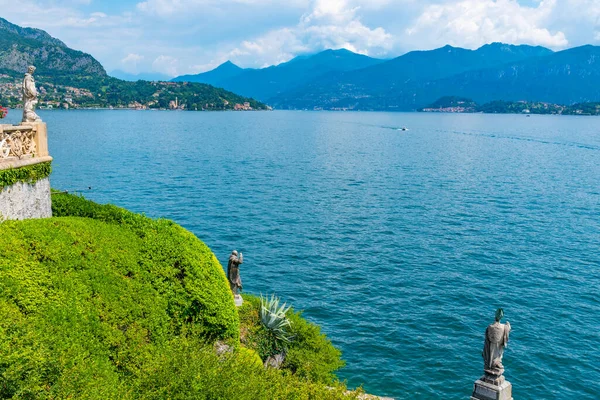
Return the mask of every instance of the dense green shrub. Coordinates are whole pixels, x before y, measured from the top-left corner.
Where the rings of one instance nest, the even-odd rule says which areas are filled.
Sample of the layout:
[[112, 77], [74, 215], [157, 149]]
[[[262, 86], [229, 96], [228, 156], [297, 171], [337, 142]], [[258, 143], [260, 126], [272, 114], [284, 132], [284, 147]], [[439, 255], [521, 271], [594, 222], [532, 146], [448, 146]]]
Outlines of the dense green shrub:
[[333, 399], [358, 399], [359, 392], [347, 392], [343, 384], [325, 385], [304, 380], [284, 371], [263, 368], [261, 364], [254, 362], [240, 362], [244, 357], [237, 357], [235, 353], [219, 358], [208, 348], [201, 349], [199, 342], [178, 339], [161, 350], [160, 356], [152, 359], [148, 364], [149, 366], [141, 378], [135, 381], [137, 392], [144, 392], [144, 399], [182, 399], [264, 400], [279, 399], [283, 400], [306, 399], [322, 400]]
[[260, 320], [261, 299], [255, 296], [243, 294], [244, 302], [238, 310], [240, 321], [240, 331], [241, 341], [243, 345], [256, 351], [264, 362], [269, 357], [284, 352], [286, 349], [283, 342], [279, 341], [273, 333], [264, 327]]
[[238, 351], [239, 353], [239, 359], [246, 361], [257, 366], [261, 367], [263, 366], [263, 362], [259, 355], [255, 350], [249, 349], [245, 347], [239, 347]]
[[296, 376], [316, 382], [329, 383], [336, 381], [335, 371], [344, 366], [344, 362], [341, 359], [341, 352], [333, 346], [317, 325], [313, 324], [302, 318], [301, 314], [290, 309], [286, 315], [290, 322], [288, 331], [292, 341], [288, 343], [282, 343], [267, 329], [260, 322], [259, 312], [261, 304], [260, 298], [245, 294], [243, 307], [239, 307], [241, 339], [244, 345], [257, 351], [263, 360], [270, 356], [280, 353], [285, 352], [286, 356], [283, 368], [291, 372]]
[[[357, 393], [346, 393], [345, 386], [335, 383], [326, 385], [305, 378], [319, 375], [302, 373], [302, 368], [281, 371], [264, 368], [254, 348], [239, 347], [240, 323], [223, 270], [208, 248], [190, 233], [170, 221], [150, 219], [113, 206], [101, 206], [73, 196], [55, 193], [52, 200], [56, 218], [43, 220], [9, 221], [0, 224], [0, 398], [41, 399], [83, 398], [88, 399], [329, 399], [356, 398]], [[297, 344], [309, 353], [332, 347], [322, 336], [314, 337], [310, 329]], [[212, 344], [215, 339], [226, 340], [235, 347], [233, 352], [217, 357]], [[305, 347], [312, 340], [322, 343]], [[305, 359], [297, 364], [307, 368]], [[323, 356], [315, 353], [316, 360], [323, 360]]]
[[285, 362], [283, 367], [290, 370], [298, 376], [320, 382], [330, 382], [336, 379], [334, 372], [346, 365], [341, 358], [341, 352], [336, 348], [332, 344], [320, 330], [319, 326], [311, 323], [302, 317], [300, 313], [291, 310], [288, 314], [288, 318], [291, 323], [291, 333], [295, 339], [288, 346]]
[[[227, 281], [223, 269], [210, 249], [190, 232], [171, 221], [162, 219], [155, 220], [112, 205], [100, 205], [78, 196], [60, 193], [52, 193], [52, 209], [54, 217], [83, 217], [118, 225], [131, 231], [141, 240], [138, 263], [146, 271], [150, 271], [159, 291], [173, 295], [172, 302], [168, 308], [179, 314], [176, 319], [177, 323], [192, 319], [201, 321], [207, 338], [230, 338], [237, 339], [239, 335], [239, 322]], [[187, 296], [185, 301], [181, 296]]]
[[22, 167], [0, 170], [0, 191], [6, 187], [19, 182], [28, 183], [34, 183], [40, 180], [48, 177], [51, 173], [51, 162], [46, 162]]

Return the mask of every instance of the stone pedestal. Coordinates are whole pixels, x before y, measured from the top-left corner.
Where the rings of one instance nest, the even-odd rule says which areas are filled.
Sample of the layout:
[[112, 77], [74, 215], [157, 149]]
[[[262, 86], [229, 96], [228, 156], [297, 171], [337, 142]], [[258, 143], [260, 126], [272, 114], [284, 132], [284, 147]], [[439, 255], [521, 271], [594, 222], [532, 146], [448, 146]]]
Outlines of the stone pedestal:
[[234, 302], [237, 308], [243, 305], [243, 300], [242, 296], [238, 294], [239, 295], [234, 295]]
[[470, 399], [473, 400], [513, 400], [512, 393], [512, 387], [511, 383], [505, 380], [503, 376], [494, 378], [484, 376], [475, 382], [473, 393]]

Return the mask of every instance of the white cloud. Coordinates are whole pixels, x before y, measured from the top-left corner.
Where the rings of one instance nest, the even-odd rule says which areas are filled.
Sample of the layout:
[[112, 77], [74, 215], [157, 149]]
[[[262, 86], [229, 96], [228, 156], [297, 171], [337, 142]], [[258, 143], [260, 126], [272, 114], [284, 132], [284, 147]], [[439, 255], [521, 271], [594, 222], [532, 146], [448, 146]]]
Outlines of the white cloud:
[[269, 8], [276, 11], [278, 7], [301, 7], [306, 5], [311, 0], [289, 0], [282, 4], [281, 0], [146, 0], [136, 4], [136, 8], [143, 13], [164, 18], [175, 17], [191, 18], [202, 12], [206, 13], [216, 10], [230, 10], [238, 6], [251, 6], [255, 8]]
[[558, 49], [566, 47], [569, 43], [565, 34], [561, 31], [552, 32], [544, 26], [549, 20], [557, 4], [557, 0], [543, 0], [535, 7], [528, 7], [522, 6], [515, 0], [462, 0], [455, 2], [429, 5], [410, 28], [406, 30], [407, 35], [419, 43], [433, 44], [439, 46], [446, 44], [475, 48], [490, 42], [498, 41], [516, 44], [527, 44], [540, 45]]
[[121, 68], [125, 71], [131, 73], [139, 73], [138, 64], [146, 58], [142, 55], [134, 53], [130, 53], [122, 59], [121, 59], [120, 63], [122, 64]]
[[313, 0], [311, 6], [310, 11], [302, 15], [299, 22], [296, 26], [276, 29], [251, 40], [246, 40], [227, 54], [235, 61], [242, 62], [258, 56], [264, 64], [276, 64], [287, 61], [300, 53], [308, 53], [330, 48], [345, 48], [352, 51], [364, 54], [369, 54], [378, 50], [391, 50], [394, 38], [381, 27], [371, 28], [362, 23], [357, 13], [360, 8], [356, 1], [352, 2], [347, 0]]
[[163, 73], [170, 76], [175, 76], [179, 75], [178, 64], [178, 60], [173, 57], [165, 55], [160, 55], [153, 61], [152, 66], [152, 71]]
[[121, 63], [127, 64], [131, 63], [135, 64], [144, 59], [144, 56], [137, 54], [133, 53], [129, 53], [126, 57], [121, 60]]
[[286, 61], [297, 55], [315, 52], [328, 48], [343, 48], [377, 57], [394, 57], [411, 50], [436, 48], [446, 44], [474, 48], [491, 41], [537, 44], [557, 49], [589, 43], [600, 44], [600, 0], [527, 0], [528, 7], [523, 0], [207, 0], [122, 0], [118, 3], [84, 0], [0, 0], [2, 16], [22, 26], [31, 26], [46, 30], [73, 48], [88, 52], [100, 60], [108, 70], [123, 69], [131, 72], [158, 71], [170, 74], [194, 73], [210, 69], [229, 59], [244, 67], [260, 67]]

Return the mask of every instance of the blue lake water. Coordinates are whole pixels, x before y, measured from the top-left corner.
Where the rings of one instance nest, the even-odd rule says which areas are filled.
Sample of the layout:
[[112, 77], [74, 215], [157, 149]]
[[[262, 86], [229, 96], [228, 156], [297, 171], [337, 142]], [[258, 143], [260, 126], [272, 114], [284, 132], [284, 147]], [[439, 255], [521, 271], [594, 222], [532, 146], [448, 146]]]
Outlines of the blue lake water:
[[[482, 373], [483, 334], [497, 307], [503, 307], [513, 329], [505, 356], [506, 376], [513, 384], [515, 399], [596, 399], [600, 395], [600, 118], [508, 115], [442, 115], [407, 113], [312, 113], [308, 112], [214, 113], [109, 111], [40, 111], [49, 126], [50, 153], [55, 157], [52, 186], [67, 190], [80, 190], [93, 201], [113, 203], [147, 215], [175, 220], [210, 245], [224, 266], [232, 248], [245, 253], [242, 275], [247, 292], [276, 294], [306, 313], [342, 349], [347, 365], [339, 374], [351, 386], [363, 384], [368, 392], [402, 399], [427, 398], [462, 399], [469, 397], [473, 383]], [[12, 110], [8, 120], [16, 122], [19, 113]]]

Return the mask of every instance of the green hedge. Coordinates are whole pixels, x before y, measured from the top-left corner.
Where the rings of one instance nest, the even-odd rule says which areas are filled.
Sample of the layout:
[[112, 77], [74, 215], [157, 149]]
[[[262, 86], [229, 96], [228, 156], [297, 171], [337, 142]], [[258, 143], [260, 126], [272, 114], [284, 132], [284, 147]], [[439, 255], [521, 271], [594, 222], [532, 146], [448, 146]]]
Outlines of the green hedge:
[[193, 320], [201, 323], [205, 331], [205, 337], [212, 339], [239, 339], [239, 321], [224, 271], [217, 259], [210, 249], [193, 234], [171, 221], [162, 219], [154, 220], [113, 205], [99, 205], [80, 196], [60, 193], [52, 193], [52, 212], [55, 217], [85, 217], [122, 227], [135, 234], [141, 241], [139, 257], [137, 262], [144, 271], [150, 272], [159, 291], [173, 297], [169, 309], [176, 313], [176, 321]]
[[[94, 399], [355, 399], [359, 393], [347, 393], [344, 385], [337, 383], [325, 384], [307, 379], [311, 374], [265, 369], [254, 349], [239, 348], [240, 322], [222, 267], [208, 248], [192, 234], [170, 221], [154, 220], [110, 205], [102, 206], [73, 195], [53, 193], [53, 219], [10, 221], [0, 224], [0, 381], [0, 398], [39, 399], [85, 398]], [[297, 344], [308, 351], [331, 345], [312, 330]], [[212, 343], [217, 338], [233, 345], [237, 350], [222, 356], [216, 356]], [[320, 365], [324, 365], [318, 351], [313, 354]], [[306, 347], [312, 339], [321, 344]], [[306, 322], [295, 323], [299, 328]]]
[[293, 310], [288, 311], [287, 316], [291, 323], [290, 332], [293, 339], [285, 348], [279, 348], [273, 337], [262, 325], [259, 318], [260, 298], [250, 295], [244, 294], [244, 305], [239, 309], [241, 328], [241, 336], [242, 344], [251, 349], [256, 350], [263, 360], [272, 355], [283, 352], [287, 354], [282, 368], [291, 372], [296, 376], [315, 382], [328, 384], [337, 381], [335, 372], [346, 364], [341, 358], [341, 353], [320, 330], [319, 326], [311, 323], [302, 317], [300, 313]]
[[218, 358], [210, 348], [199, 349], [199, 344], [193, 340], [182, 340], [178, 339], [163, 348], [160, 355], [149, 362], [141, 378], [135, 381], [135, 392], [144, 394], [139, 398], [150, 399], [179, 399], [183, 400], [194, 399], [227, 400], [327, 400], [331, 399], [348, 400], [361, 398], [362, 390], [355, 392], [347, 392], [344, 385], [337, 384], [325, 385], [305, 380], [284, 371], [263, 368], [260, 362], [254, 360], [243, 353], [239, 355], [234, 354]]
[[128, 376], [135, 377], [147, 360], [169, 341], [185, 332], [203, 340], [223, 339], [236, 343], [239, 337], [239, 321], [222, 267], [209, 249], [191, 233], [169, 221], [151, 219], [111, 206], [101, 206], [73, 196], [54, 194], [53, 201], [57, 214], [96, 212], [97, 219], [74, 217], [62, 217], [42, 220], [6, 221], [0, 225], [0, 363], [0, 397], [35, 397], [68, 391], [71, 387], [84, 391], [89, 390], [101, 397], [101, 392], [121, 387]]
[[6, 187], [11, 186], [19, 182], [28, 183], [32, 184], [51, 175], [51, 162], [44, 162], [46, 163], [41, 163], [18, 168], [0, 170], [0, 192]]

